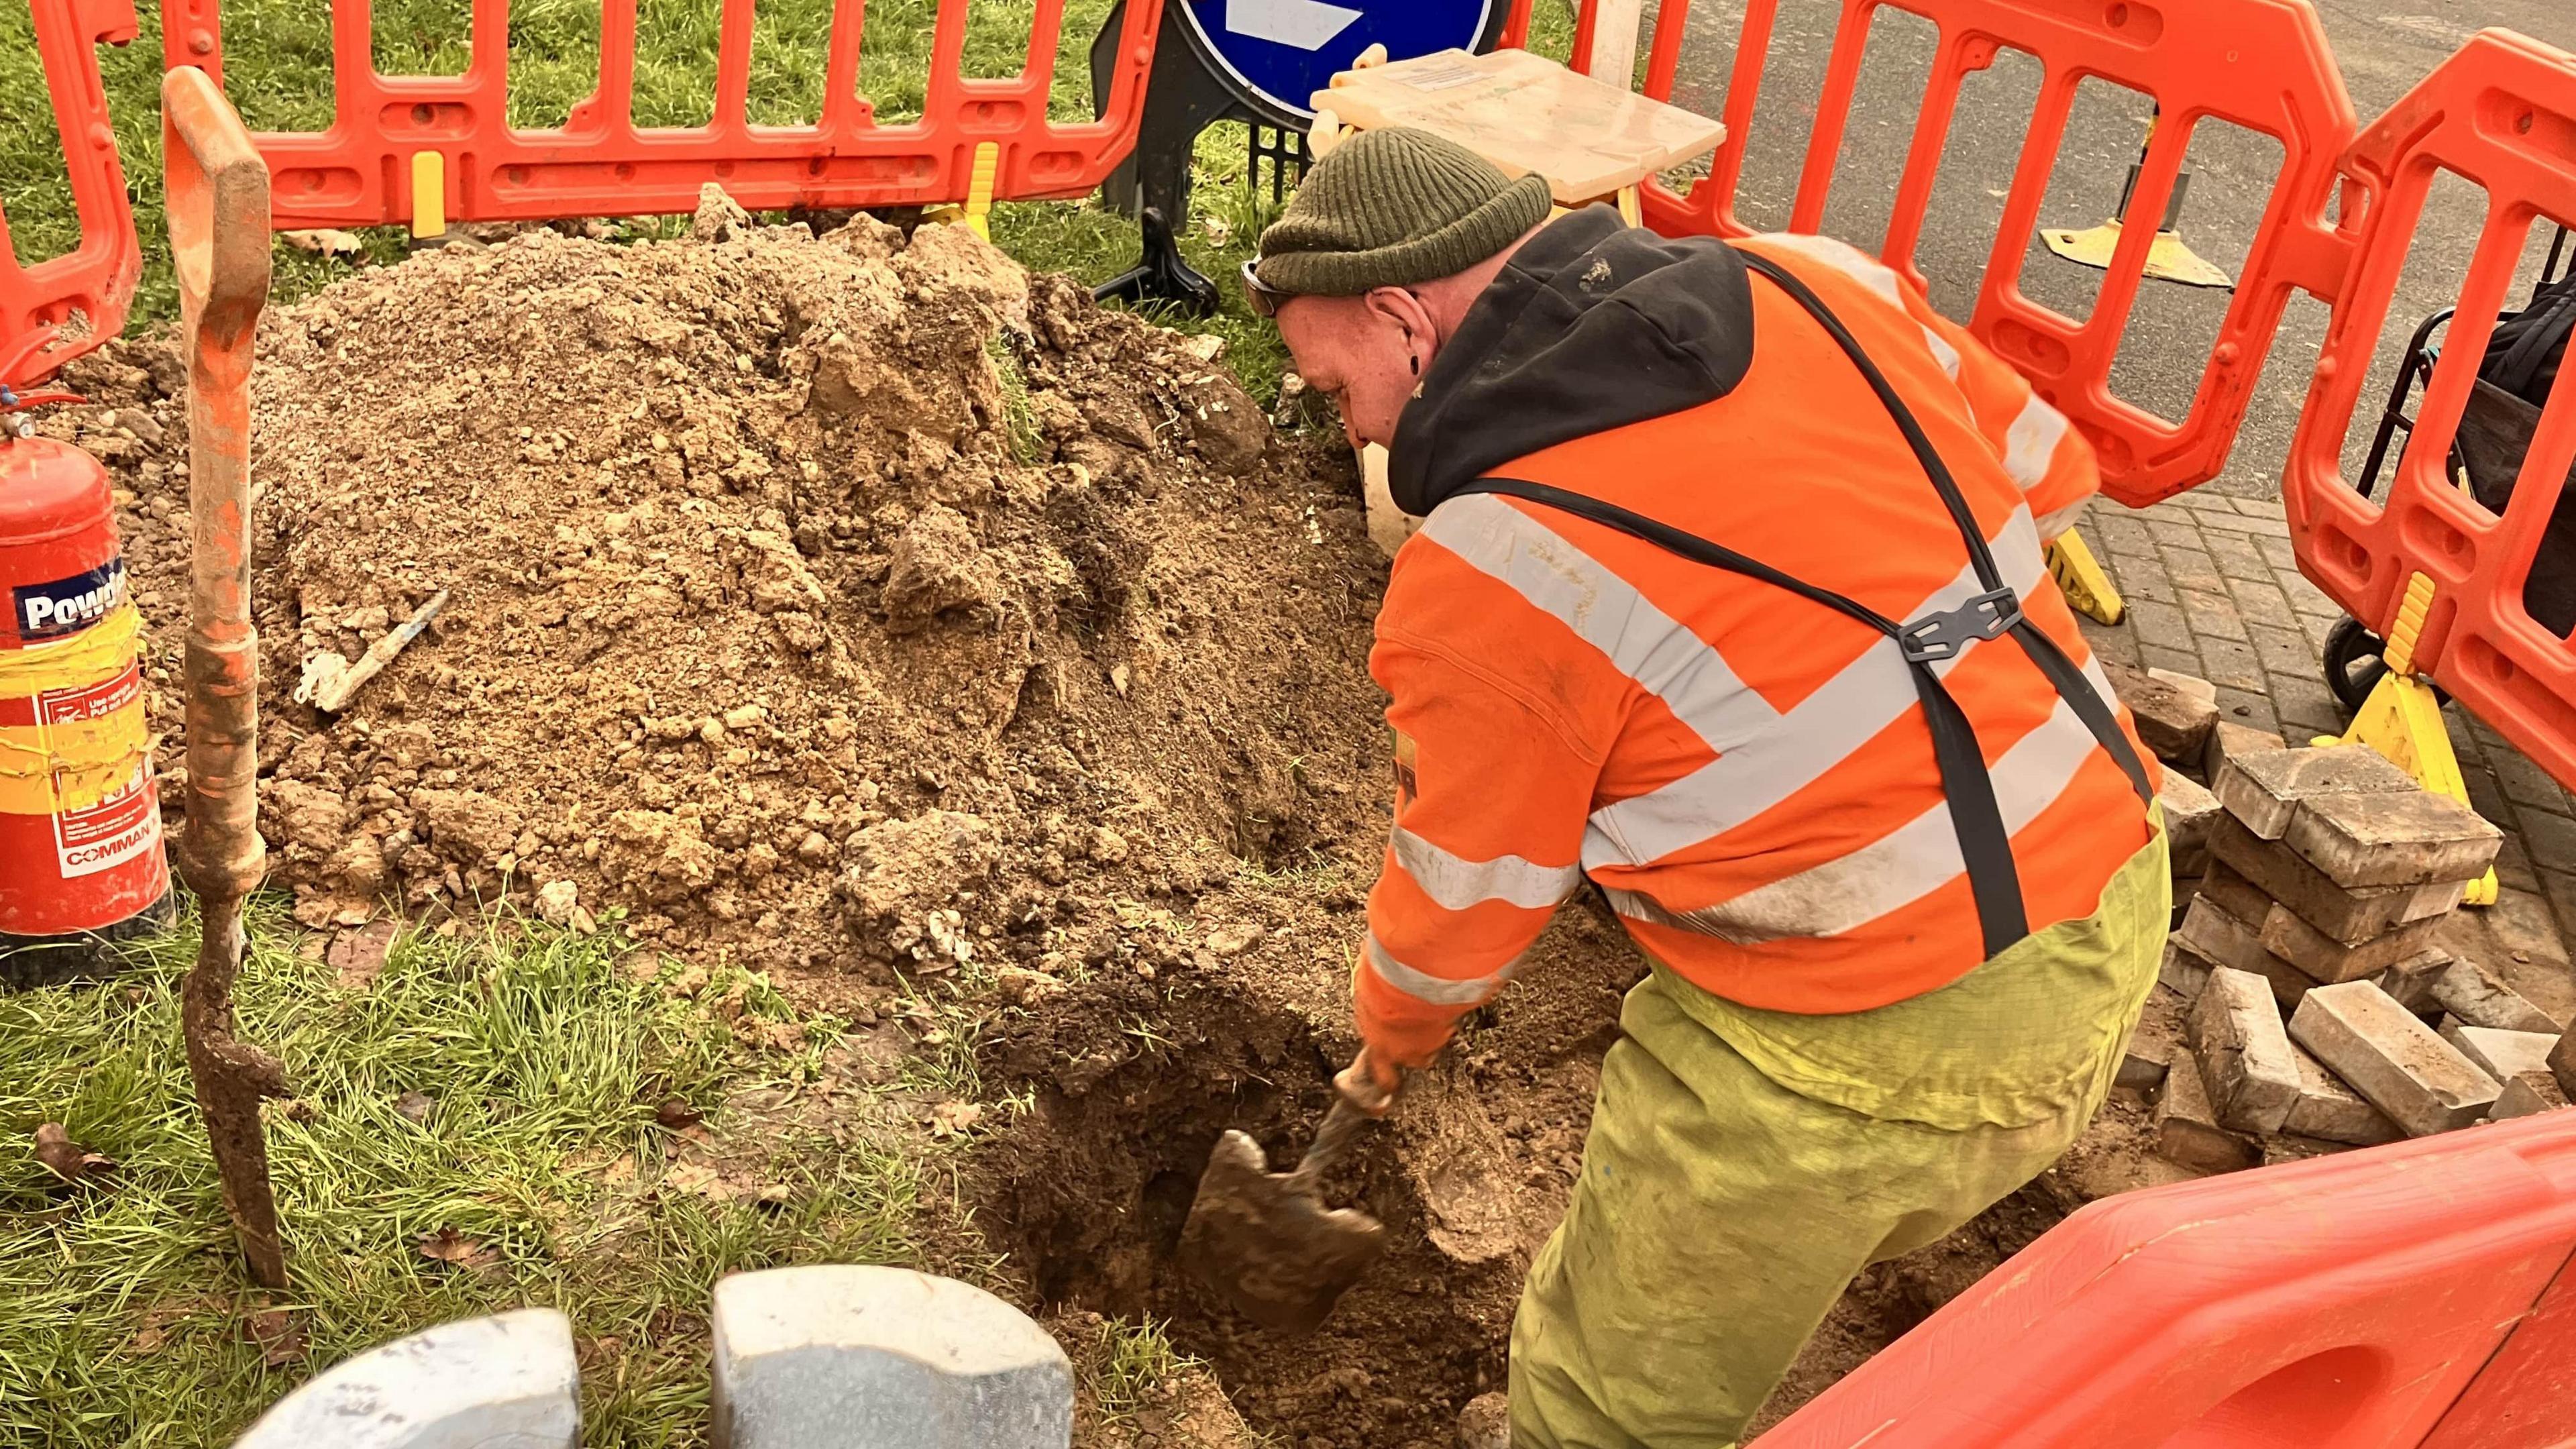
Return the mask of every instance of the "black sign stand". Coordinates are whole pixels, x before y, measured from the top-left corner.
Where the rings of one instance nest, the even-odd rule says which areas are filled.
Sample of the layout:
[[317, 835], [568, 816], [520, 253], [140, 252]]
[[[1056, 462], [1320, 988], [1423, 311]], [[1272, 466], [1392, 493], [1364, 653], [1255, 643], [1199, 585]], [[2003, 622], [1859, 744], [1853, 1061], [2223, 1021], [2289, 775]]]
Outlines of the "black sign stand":
[[[1143, 252], [1136, 267], [1094, 290], [1097, 300], [1173, 301], [1204, 317], [1218, 309], [1217, 285], [1185, 263], [1176, 243], [1186, 226], [1195, 143], [1206, 126], [1231, 119], [1246, 122], [1251, 132], [1250, 184], [1258, 185], [1264, 160], [1271, 162], [1270, 182], [1275, 198], [1311, 159], [1304, 138], [1312, 119], [1261, 96], [1225, 70], [1188, 16], [1177, 13], [1194, 0], [1137, 0], [1167, 5], [1148, 80], [1136, 148], [1102, 186], [1105, 204], [1140, 221]], [[1120, 0], [1110, 11], [1090, 48], [1095, 115], [1105, 112], [1127, 0]], [[1509, 6], [1495, 4], [1475, 50], [1489, 51], [1498, 40]]]
[[[1304, 130], [1302, 118], [1280, 112], [1244, 90], [1215, 64], [1185, 17], [1167, 13], [1149, 76], [1136, 149], [1104, 182], [1103, 199], [1109, 207], [1140, 220], [1143, 252], [1136, 267], [1095, 289], [1096, 299], [1172, 301], [1204, 317], [1220, 305], [1216, 285], [1187, 264], [1178, 251], [1177, 237], [1186, 224], [1196, 137], [1210, 124], [1239, 119], [1255, 127]], [[1108, 14], [1090, 49], [1095, 113], [1103, 111], [1114, 69], [1127, 0], [1120, 0]], [[1175, 9], [1188, 0], [1170, 0]]]

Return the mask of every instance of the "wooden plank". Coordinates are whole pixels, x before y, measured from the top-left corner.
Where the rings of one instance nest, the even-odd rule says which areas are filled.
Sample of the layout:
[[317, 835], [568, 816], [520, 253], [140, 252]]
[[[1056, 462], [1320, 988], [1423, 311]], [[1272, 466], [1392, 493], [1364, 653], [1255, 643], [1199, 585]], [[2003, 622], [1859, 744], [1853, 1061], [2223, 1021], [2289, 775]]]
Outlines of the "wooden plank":
[[1621, 89], [1632, 89], [1644, 0], [1595, 0], [1591, 46], [1583, 73]]
[[1510, 49], [1480, 56], [1451, 49], [1415, 59], [1337, 74], [1330, 89], [1314, 93], [1311, 104], [1362, 130], [1398, 125], [1430, 130], [1482, 154], [1510, 175], [1542, 174], [1559, 204], [1574, 205], [1599, 199], [1718, 146], [1726, 131], [1715, 121], [1576, 73], [1551, 60]]

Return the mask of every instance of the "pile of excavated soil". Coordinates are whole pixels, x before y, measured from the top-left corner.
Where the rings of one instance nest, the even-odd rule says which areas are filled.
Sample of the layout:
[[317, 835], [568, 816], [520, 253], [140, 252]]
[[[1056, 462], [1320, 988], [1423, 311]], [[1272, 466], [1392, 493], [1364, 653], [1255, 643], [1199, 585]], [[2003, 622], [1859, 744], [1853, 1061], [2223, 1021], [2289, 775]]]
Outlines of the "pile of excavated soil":
[[[1379, 701], [1359, 668], [1382, 579], [1341, 450], [1282, 445], [1236, 382], [1183, 336], [1095, 307], [1068, 279], [1037, 279], [959, 227], [903, 233], [864, 216], [820, 238], [710, 210], [691, 239], [625, 248], [534, 230], [491, 249], [452, 248], [345, 282], [263, 321], [255, 386], [257, 614], [264, 641], [263, 824], [305, 921], [358, 920], [389, 898], [419, 912], [513, 899], [560, 919], [624, 912], [628, 932], [679, 952], [868, 977], [1016, 960], [1055, 967], [1118, 951], [1116, 902], [1185, 892], [1248, 861], [1285, 866], [1364, 832]], [[130, 567], [165, 669], [183, 628], [185, 495], [174, 357], [149, 343], [113, 349], [74, 377], [102, 406], [75, 430], [116, 468]], [[290, 698], [316, 656], [349, 660], [441, 590], [450, 598], [431, 629], [334, 718]], [[160, 708], [163, 774], [177, 777], [184, 747], [176, 708]]]
[[[1067, 278], [1032, 278], [959, 228], [901, 232], [863, 217], [820, 237], [710, 205], [688, 239], [622, 248], [542, 231], [415, 257], [268, 316], [257, 377], [255, 596], [264, 641], [263, 814], [280, 883], [313, 925], [513, 904], [585, 928], [604, 916], [670, 952], [773, 969], [790, 988], [873, 1003], [897, 978], [946, 980], [990, 1007], [978, 1048], [997, 1099], [967, 1173], [979, 1226], [1081, 1362], [1109, 1351], [1095, 1315], [1150, 1316], [1207, 1365], [1118, 1406], [1084, 1399], [1086, 1446], [1233, 1449], [1255, 1432], [1298, 1449], [1444, 1449], [1466, 1400], [1500, 1386], [1520, 1277], [1564, 1208], [1621, 994], [1645, 969], [1612, 919], [1587, 905], [1564, 911], [1522, 977], [1327, 1185], [1388, 1223], [1390, 1251], [1313, 1337], [1282, 1341], [1232, 1317], [1171, 1261], [1197, 1177], [1220, 1130], [1246, 1128], [1283, 1164], [1302, 1150], [1349, 1052], [1347, 973], [1387, 826], [1380, 701], [1364, 665], [1383, 575], [1339, 439], [1278, 438], [1202, 343], [1093, 305]], [[116, 343], [74, 371], [95, 405], [46, 422], [108, 460], [148, 645], [164, 776], [184, 758], [174, 684], [187, 595], [183, 375], [168, 340]], [[1863, 1275], [1784, 1385], [1765, 1421], [1822, 1389], [2092, 1194], [2133, 1184], [2140, 1113], [2120, 1104], [2068, 1163], [1939, 1246]], [[438, 621], [335, 717], [292, 698], [312, 660], [349, 660], [441, 590]]]

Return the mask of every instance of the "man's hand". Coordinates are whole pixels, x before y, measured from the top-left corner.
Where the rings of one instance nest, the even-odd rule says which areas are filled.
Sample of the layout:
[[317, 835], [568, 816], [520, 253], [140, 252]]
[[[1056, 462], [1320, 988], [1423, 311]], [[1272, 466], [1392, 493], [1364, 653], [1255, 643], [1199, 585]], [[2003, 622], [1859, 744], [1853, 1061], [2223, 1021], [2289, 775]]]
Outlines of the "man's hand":
[[1403, 1070], [1381, 1060], [1364, 1046], [1352, 1063], [1335, 1077], [1334, 1085], [1341, 1097], [1370, 1118], [1384, 1117], [1392, 1108], [1403, 1081]]

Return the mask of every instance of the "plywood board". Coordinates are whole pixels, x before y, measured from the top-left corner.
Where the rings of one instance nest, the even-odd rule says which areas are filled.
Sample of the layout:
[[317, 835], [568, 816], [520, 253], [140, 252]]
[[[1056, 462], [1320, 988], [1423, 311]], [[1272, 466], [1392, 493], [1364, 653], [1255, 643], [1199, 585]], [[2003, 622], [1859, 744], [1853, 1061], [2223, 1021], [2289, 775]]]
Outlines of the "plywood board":
[[1434, 132], [1475, 150], [1513, 176], [1534, 173], [1547, 177], [1557, 202], [1568, 205], [1600, 198], [1717, 146], [1726, 134], [1718, 122], [1570, 71], [1558, 63], [1514, 49], [1478, 56], [1455, 49], [1400, 62], [1340, 73], [1311, 103], [1362, 129], [1405, 125]]

